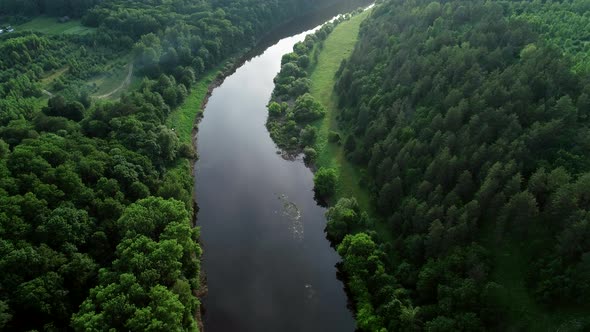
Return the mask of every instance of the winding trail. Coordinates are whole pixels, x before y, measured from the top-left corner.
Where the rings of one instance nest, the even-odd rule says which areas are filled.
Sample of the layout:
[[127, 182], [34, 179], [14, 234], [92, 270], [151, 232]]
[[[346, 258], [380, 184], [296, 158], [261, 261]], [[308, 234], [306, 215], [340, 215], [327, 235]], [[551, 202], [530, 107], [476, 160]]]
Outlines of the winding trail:
[[108, 93], [103, 95], [97, 96], [95, 97], [98, 99], [103, 99], [108, 98], [114, 94], [125, 88], [130, 85], [133, 71], [134, 64], [130, 63], [128, 66], [128, 73], [125, 79], [121, 84], [120, 86]]

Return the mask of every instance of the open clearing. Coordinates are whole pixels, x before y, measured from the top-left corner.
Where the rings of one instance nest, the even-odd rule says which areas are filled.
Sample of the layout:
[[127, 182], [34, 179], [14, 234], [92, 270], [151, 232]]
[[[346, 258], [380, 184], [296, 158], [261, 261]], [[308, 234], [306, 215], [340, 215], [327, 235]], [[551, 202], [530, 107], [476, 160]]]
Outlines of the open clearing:
[[[99, 99], [103, 99], [113, 97], [127, 88], [131, 84], [133, 72], [133, 63], [130, 63], [127, 67], [126, 73], [123, 71], [118, 71], [118, 75], [114, 74], [101, 82], [104, 84], [101, 84], [99, 90], [103, 90], [107, 89], [111, 91], [108, 92], [95, 97]], [[119, 86], [113, 88], [112, 84], [116, 82], [120, 82]], [[122, 72], [125, 76], [121, 79], [120, 76]]]
[[93, 32], [96, 28], [93, 28], [82, 26], [80, 20], [73, 20], [63, 23], [58, 23], [58, 18], [54, 17], [41, 16], [21, 25], [15, 26], [15, 31], [34, 31], [52, 35], [63, 34], [76, 34], [81, 35]]
[[141, 78], [134, 74], [133, 57], [129, 54], [105, 64], [104, 71], [102, 74], [93, 77], [86, 82], [92, 92], [92, 97], [99, 99], [118, 99], [125, 92], [138, 88], [141, 82]]

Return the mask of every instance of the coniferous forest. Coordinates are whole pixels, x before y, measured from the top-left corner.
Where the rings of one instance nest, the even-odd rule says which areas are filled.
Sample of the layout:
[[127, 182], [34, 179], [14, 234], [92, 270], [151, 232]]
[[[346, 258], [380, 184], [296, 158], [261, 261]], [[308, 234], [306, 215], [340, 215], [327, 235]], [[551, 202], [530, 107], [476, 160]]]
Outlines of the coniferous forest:
[[[342, 267], [348, 278], [348, 286], [357, 307], [359, 327], [369, 331], [425, 330], [429, 331], [540, 330], [551, 327], [536, 324], [544, 319], [525, 314], [530, 302], [549, 316], [564, 310], [578, 311], [579, 320], [572, 330], [581, 331], [590, 327], [588, 301], [590, 294], [590, 224], [588, 218], [590, 182], [589, 135], [590, 90], [588, 48], [590, 6], [584, 1], [388, 1], [378, 6], [362, 26], [359, 41], [350, 59], [341, 64], [335, 88], [339, 97], [339, 124], [349, 133], [344, 148], [350, 161], [365, 170], [364, 183], [375, 205], [378, 221], [368, 221], [354, 200], [343, 199], [329, 211], [327, 232], [345, 260]], [[377, 230], [376, 224], [386, 224], [389, 235]]]

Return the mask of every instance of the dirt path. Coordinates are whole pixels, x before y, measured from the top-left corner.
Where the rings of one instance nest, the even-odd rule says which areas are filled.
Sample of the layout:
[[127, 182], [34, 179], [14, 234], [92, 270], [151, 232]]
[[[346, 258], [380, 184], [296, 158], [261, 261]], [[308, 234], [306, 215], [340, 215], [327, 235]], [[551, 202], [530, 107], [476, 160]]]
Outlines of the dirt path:
[[43, 89], [42, 92], [51, 98], [52, 96], [53, 98], [53, 94], [47, 90]]
[[102, 99], [107, 98], [111, 96], [121, 90], [127, 87], [131, 82], [131, 81], [133, 70], [134, 63], [130, 63], [128, 66], [128, 73], [125, 79], [121, 84], [121, 85], [112, 91], [106, 94], [98, 96], [95, 98]]

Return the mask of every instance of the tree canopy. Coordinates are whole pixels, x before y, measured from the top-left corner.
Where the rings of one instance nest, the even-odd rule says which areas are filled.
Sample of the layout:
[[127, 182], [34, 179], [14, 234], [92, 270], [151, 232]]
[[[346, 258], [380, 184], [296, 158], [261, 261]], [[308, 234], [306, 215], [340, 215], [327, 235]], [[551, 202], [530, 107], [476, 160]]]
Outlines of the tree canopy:
[[344, 146], [348, 159], [367, 172], [367, 183], [380, 221], [363, 219], [354, 201], [344, 198], [328, 211], [327, 233], [344, 259], [342, 267], [354, 302], [359, 329], [368, 331], [403, 330], [454, 331], [504, 330], [516, 326], [531, 328], [537, 323], [511, 312], [511, 285], [501, 282], [496, 275], [506, 272], [505, 255], [523, 257], [524, 266], [509, 267], [535, 305], [550, 312], [566, 304], [581, 310], [588, 295], [588, 263], [589, 251], [587, 214], [590, 204], [585, 198], [589, 166], [587, 103], [590, 87], [586, 67], [585, 43], [588, 6], [579, 1], [409, 1], [388, 0], [377, 6], [363, 25], [353, 55], [341, 65], [335, 89], [339, 95], [339, 126], [348, 134]]

